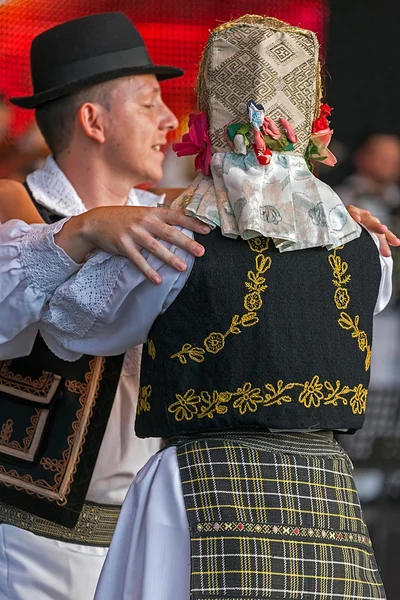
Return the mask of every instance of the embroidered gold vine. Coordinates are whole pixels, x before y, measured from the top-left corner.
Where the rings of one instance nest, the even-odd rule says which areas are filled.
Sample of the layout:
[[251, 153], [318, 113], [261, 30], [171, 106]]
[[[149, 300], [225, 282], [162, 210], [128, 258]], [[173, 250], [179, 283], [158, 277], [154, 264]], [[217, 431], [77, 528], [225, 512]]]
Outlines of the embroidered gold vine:
[[359, 315], [355, 315], [354, 319], [345, 311], [348, 307], [351, 299], [346, 285], [351, 281], [351, 276], [348, 272], [348, 264], [336, 253], [343, 248], [343, 245], [333, 250], [333, 252], [328, 258], [330, 266], [332, 267], [334, 279], [332, 281], [336, 288], [334, 296], [334, 301], [337, 309], [341, 311], [338, 320], [338, 324], [344, 329], [352, 332], [352, 337], [357, 339], [359, 349], [363, 352], [366, 352], [365, 363], [365, 370], [368, 371], [370, 367], [371, 357], [371, 349], [366, 332], [359, 329]]
[[252, 327], [258, 323], [257, 311], [261, 309], [263, 302], [261, 294], [267, 289], [266, 280], [262, 275], [271, 267], [271, 257], [263, 254], [268, 250], [269, 238], [259, 237], [247, 241], [250, 249], [257, 254], [255, 258], [255, 270], [249, 270], [247, 274], [248, 279], [245, 283], [248, 292], [245, 296], [243, 302], [246, 312], [241, 316], [237, 314], [233, 316], [229, 328], [225, 333], [217, 332], [212, 332], [203, 340], [203, 347], [197, 347], [187, 343], [183, 345], [180, 351], [170, 356], [171, 359], [177, 358], [183, 365], [187, 364], [187, 358], [199, 363], [204, 362], [206, 353], [216, 354], [222, 350], [225, 346], [225, 342], [227, 337], [232, 334], [236, 335], [241, 333], [241, 327]]
[[295, 382], [284, 384], [283, 379], [277, 382], [276, 387], [269, 383], [264, 385], [264, 392], [259, 388], [254, 388], [250, 382], [246, 382], [242, 387], [238, 387], [235, 392], [213, 390], [212, 394], [206, 391], [197, 392], [193, 389], [189, 389], [184, 395], [176, 394], [176, 401], [168, 407], [168, 411], [174, 415], [176, 421], [190, 421], [195, 417], [199, 419], [206, 417], [212, 419], [216, 414], [221, 415], [227, 413], [229, 404], [242, 415], [251, 412], [255, 412], [261, 407], [269, 407], [276, 404], [280, 406], [284, 403], [298, 402], [308, 409], [312, 407], [318, 408], [324, 405], [332, 405], [336, 407], [340, 403], [351, 408], [353, 414], [365, 414], [368, 390], [361, 384], [353, 387], [342, 385], [338, 379], [334, 384], [328, 381], [321, 382], [316, 374], [311, 380], [303, 383]]
[[153, 341], [149, 339], [147, 341], [147, 348], [149, 356], [154, 360], [155, 360], [156, 356], [156, 349]]
[[138, 415], [142, 412], [149, 412], [150, 410], [150, 405], [149, 401], [148, 401], [151, 395], [152, 391], [152, 386], [150, 385], [146, 385], [148, 386], [144, 386], [140, 387], [139, 392], [137, 410], [137, 415]]

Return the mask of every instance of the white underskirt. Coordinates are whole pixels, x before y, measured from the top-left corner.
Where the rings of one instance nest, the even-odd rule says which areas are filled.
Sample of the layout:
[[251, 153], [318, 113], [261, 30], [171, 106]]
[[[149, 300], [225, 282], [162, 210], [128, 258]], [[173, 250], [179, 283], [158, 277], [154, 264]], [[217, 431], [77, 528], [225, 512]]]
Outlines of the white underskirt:
[[190, 600], [190, 538], [175, 447], [169, 447], [151, 458], [138, 474], [127, 495], [101, 576], [94, 600]]

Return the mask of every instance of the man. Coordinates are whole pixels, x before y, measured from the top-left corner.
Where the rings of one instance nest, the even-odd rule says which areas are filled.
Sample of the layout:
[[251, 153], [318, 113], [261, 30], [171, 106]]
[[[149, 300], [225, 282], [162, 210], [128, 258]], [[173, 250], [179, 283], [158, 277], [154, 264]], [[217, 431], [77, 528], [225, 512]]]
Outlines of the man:
[[[38, 398], [50, 408], [53, 421], [60, 427], [65, 424], [64, 399], [87, 406], [93, 372], [88, 366], [110, 369], [109, 380], [115, 379], [118, 364], [90, 360], [80, 366], [84, 376], [67, 369], [65, 361], [77, 358], [51, 320], [58, 314], [72, 339], [77, 332], [86, 342], [85, 352], [116, 354], [130, 347], [130, 330], [126, 327], [127, 339], [120, 342], [127, 324], [122, 321], [115, 328], [115, 335], [103, 337], [93, 329], [96, 319], [91, 311], [93, 302], [104, 310], [116, 282], [127, 266], [123, 258], [114, 257], [110, 273], [107, 258], [99, 253], [87, 267], [81, 264], [94, 247], [128, 256], [139, 269], [170, 292], [170, 302], [185, 279], [167, 265], [184, 272], [190, 251], [199, 256], [204, 250], [179, 232], [164, 225], [170, 223], [193, 228], [200, 233], [204, 228], [184, 218], [182, 214], [131, 207], [105, 206], [109, 204], [138, 203], [129, 188], [145, 179], [158, 179], [161, 174], [162, 157], [158, 147], [164, 143], [166, 131], [175, 126], [175, 119], [162, 102], [154, 74], [165, 74], [166, 67], [154, 67], [146, 57], [146, 63], [110, 71], [104, 48], [98, 49], [97, 43], [132, 45], [132, 35], [142, 57], [143, 44], [137, 33], [122, 15], [109, 14], [75, 20], [38, 37], [32, 49], [33, 75], [38, 71], [34, 97], [16, 102], [33, 107], [38, 103], [38, 122], [57, 160], [50, 159], [44, 168], [28, 177], [28, 186], [43, 217], [50, 222], [55, 215], [72, 217], [50, 227], [32, 227], [14, 222], [2, 226], [2, 333], [1, 357], [6, 358], [29, 354], [35, 342], [39, 320], [43, 317], [42, 333], [46, 342], [61, 361], [54, 364], [54, 355], [43, 356], [47, 349], [40, 345], [40, 365], [20, 362], [5, 365], [8, 373], [28, 366], [40, 381], [46, 366], [51, 389], [57, 388], [53, 398], [48, 391]], [[105, 554], [105, 547], [91, 543], [87, 536], [94, 522], [105, 522], [111, 506], [120, 503], [134, 474], [137, 453], [131, 443], [136, 394], [134, 374], [129, 385], [127, 372], [121, 379], [115, 400], [101, 387], [106, 378], [98, 381], [102, 405], [112, 410], [106, 431], [100, 440], [87, 427], [91, 448], [101, 443], [97, 460], [90, 463], [85, 445], [78, 461], [61, 462], [68, 448], [55, 445], [48, 410], [34, 401], [25, 418], [41, 420], [46, 437], [40, 438], [30, 464], [10, 469], [10, 458], [2, 465], [3, 484], [32, 492], [30, 477], [39, 469], [47, 487], [60, 483], [56, 503], [73, 504], [69, 513], [42, 502], [44, 484], [33, 489], [38, 498], [12, 492], [3, 505], [3, 561], [9, 570], [1, 591], [11, 599], [31, 597], [33, 591], [42, 598], [90, 598]], [[77, 511], [78, 499], [59, 489], [64, 482], [64, 468], [80, 468], [84, 460], [90, 477], [81, 475], [81, 488], [90, 481], [85, 505]], [[82, 294], [88, 306], [70, 310], [51, 300], [56, 288], [77, 271], [83, 286], [71, 280], [72, 289]], [[147, 284], [148, 300], [135, 305], [134, 320], [139, 325], [148, 305], [157, 313], [157, 286]], [[86, 65], [81, 55], [74, 68], [86, 67], [77, 84], [74, 70], [68, 72], [71, 62], [69, 39], [82, 40], [74, 46], [81, 54], [88, 53]], [[4, 445], [10, 457], [18, 441], [12, 438], [10, 418], [4, 415]], [[154, 252], [148, 265], [135, 244]], [[106, 419], [97, 414], [96, 428], [105, 427]], [[168, 247], [154, 240], [154, 235], [169, 240]], [[68, 522], [70, 533], [56, 524], [63, 520]], [[101, 68], [97, 75], [88, 76], [86, 69]], [[138, 276], [136, 285], [146, 287], [146, 278]], [[126, 60], [125, 48], [119, 50], [118, 60]], [[108, 504], [99, 517], [96, 512], [101, 504]], [[60, 385], [59, 372], [64, 373], [65, 383]], [[107, 521], [108, 536], [114, 524]], [[65, 80], [55, 82], [61, 71]], [[98, 78], [108, 81], [99, 87]], [[85, 213], [84, 209], [104, 204]], [[76, 455], [83, 449], [77, 442]], [[75, 108], [69, 114], [65, 105]], [[132, 359], [134, 373], [137, 356]], [[88, 546], [76, 543], [81, 538]], [[53, 456], [47, 451], [52, 443]], [[73, 517], [78, 513], [78, 527]], [[70, 426], [76, 431], [76, 420]]]
[[[206, 232], [210, 229], [181, 214], [164, 208], [154, 208], [158, 197], [131, 189], [140, 182], [160, 180], [167, 133], [176, 127], [176, 118], [162, 101], [158, 79], [182, 75], [181, 70], [152, 64], [141, 38], [129, 20], [120, 13], [110, 13], [79, 19], [49, 30], [35, 39], [32, 45], [32, 75], [35, 92], [34, 97], [14, 100], [15, 104], [36, 109], [36, 120], [53, 154], [43, 168], [28, 176], [27, 187], [37, 207], [26, 206], [25, 189], [13, 182], [2, 183], [2, 219], [24, 216], [27, 222], [40, 222], [36, 208], [47, 223], [70, 216], [59, 235], [72, 259], [59, 248], [51, 247], [53, 237], [40, 234], [41, 229], [13, 222], [2, 226], [3, 251], [7, 254], [21, 241], [20, 252], [28, 271], [14, 271], [10, 279], [2, 277], [2, 301], [14, 293], [17, 300], [2, 311], [1, 356], [8, 359], [32, 352], [27, 361], [8, 361], [1, 363], [1, 444], [2, 448], [0, 521], [3, 542], [0, 551], [0, 596], [10, 599], [33, 598], [90, 600], [93, 594], [122, 501], [136, 472], [160, 446], [160, 440], [142, 441], [134, 437], [133, 422], [136, 407], [140, 348], [133, 349], [118, 360], [90, 359], [75, 368], [49, 353], [26, 323], [41, 316], [29, 290], [40, 290], [41, 299], [48, 299], [57, 286], [80, 267], [73, 260], [85, 244], [84, 254], [78, 257], [80, 264], [89, 248], [104, 247], [113, 253], [124, 253], [157, 284], [161, 279], [142, 256], [140, 248], [148, 248], [158, 258], [183, 271], [187, 266], [155, 238], [166, 239], [200, 256], [202, 247], [170, 225], [179, 225]], [[102, 287], [87, 292], [101, 294], [107, 284], [102, 281]], [[14, 338], [15, 327], [21, 328], [22, 334]], [[32, 432], [19, 438], [19, 429]], [[68, 415], [68, 405], [77, 407]], [[97, 396], [90, 400], [91, 388]]]

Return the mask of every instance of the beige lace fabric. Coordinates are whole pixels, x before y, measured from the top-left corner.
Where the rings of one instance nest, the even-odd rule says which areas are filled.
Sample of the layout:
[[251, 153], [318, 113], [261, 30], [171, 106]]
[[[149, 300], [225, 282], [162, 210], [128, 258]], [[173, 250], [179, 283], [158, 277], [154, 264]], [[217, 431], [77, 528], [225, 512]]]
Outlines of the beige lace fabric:
[[[304, 156], [310, 138], [313, 120], [318, 116], [321, 94], [318, 56], [319, 46], [315, 33], [294, 27], [275, 19], [248, 15], [220, 26], [211, 33], [203, 55], [198, 74], [198, 108], [207, 114], [212, 148], [211, 177], [200, 174], [174, 204], [186, 207], [186, 214], [197, 217], [213, 227], [220, 227], [224, 236], [247, 239], [261, 235], [272, 237], [277, 247], [283, 251], [319, 246], [325, 246], [330, 249], [360, 236], [361, 229], [349, 216], [338, 196], [327, 186], [313, 176], [307, 166]], [[266, 115], [278, 125], [280, 117], [289, 121], [299, 139], [291, 152], [274, 152], [270, 165], [262, 166], [249, 146], [246, 155], [234, 153], [225, 130], [231, 124], [250, 122], [247, 104], [250, 100], [262, 105]]]

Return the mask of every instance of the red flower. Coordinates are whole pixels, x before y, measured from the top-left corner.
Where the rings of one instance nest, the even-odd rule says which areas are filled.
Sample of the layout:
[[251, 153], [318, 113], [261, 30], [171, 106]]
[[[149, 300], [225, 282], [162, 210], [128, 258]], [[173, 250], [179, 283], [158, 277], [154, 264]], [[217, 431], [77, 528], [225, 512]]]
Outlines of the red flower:
[[332, 107], [325, 103], [320, 106], [320, 116], [322, 117], [326, 117], [330, 116], [333, 109]]
[[272, 153], [270, 149], [266, 148], [264, 150], [257, 148], [256, 144], [253, 144], [253, 149], [256, 155], [258, 161], [261, 165], [265, 166], [269, 164], [270, 164], [272, 157]]
[[330, 116], [333, 109], [327, 104], [322, 104], [320, 108], [320, 116], [313, 123], [312, 129], [312, 133], [317, 133], [320, 131], [330, 128], [328, 118], [326, 117]]
[[196, 114], [193, 113], [189, 115], [189, 132], [182, 137], [182, 142], [173, 144], [172, 148], [177, 153], [178, 157], [196, 154], [195, 163], [195, 168], [201, 170], [203, 174], [208, 176], [210, 173], [211, 151], [211, 142], [209, 137], [207, 115], [203, 112]]

